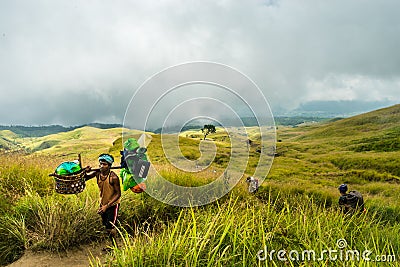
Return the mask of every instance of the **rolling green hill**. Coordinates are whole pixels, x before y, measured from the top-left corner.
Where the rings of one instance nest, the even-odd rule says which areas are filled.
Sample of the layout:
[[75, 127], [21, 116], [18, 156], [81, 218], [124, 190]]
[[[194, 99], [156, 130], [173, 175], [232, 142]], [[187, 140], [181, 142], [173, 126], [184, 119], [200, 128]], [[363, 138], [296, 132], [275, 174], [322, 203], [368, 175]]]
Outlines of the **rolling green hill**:
[[[184, 266], [189, 265], [232, 266], [239, 265], [248, 266], [265, 265], [256, 260], [257, 251], [266, 247], [273, 249], [314, 249], [335, 248], [338, 240], [345, 237], [349, 249], [370, 250], [379, 255], [399, 253], [400, 191], [400, 151], [398, 147], [400, 105], [391, 107], [345, 119], [295, 127], [278, 127], [276, 155], [271, 170], [264, 181], [257, 194], [248, 194], [243, 178], [232, 191], [218, 201], [204, 207], [190, 208], [171, 207], [150, 197], [146, 193], [134, 194], [128, 190], [123, 192], [120, 219], [124, 245], [105, 260], [109, 266]], [[27, 155], [20, 153], [0, 153], [0, 216], [0, 255], [0, 264], [15, 260], [27, 249], [40, 249], [56, 251], [78, 246], [88, 240], [99, 241], [98, 232], [102, 230], [96, 211], [98, 207], [98, 193], [95, 181], [89, 181], [84, 192], [78, 195], [66, 196], [53, 193], [54, 179], [47, 176], [61, 160], [70, 159], [81, 152], [85, 164], [95, 166], [98, 153], [109, 152], [118, 158], [122, 145], [122, 134], [138, 138], [142, 132], [120, 128], [102, 129], [91, 127], [83, 127], [70, 131], [38, 137], [22, 138], [9, 131], [0, 132], [4, 145], [22, 147], [31, 152]], [[201, 158], [200, 147], [202, 135], [200, 131], [190, 130], [177, 136], [153, 134], [148, 153], [154, 166], [169, 180], [183, 186], [197, 186], [215, 179], [213, 172], [180, 173], [168, 165], [168, 159], [163, 153], [162, 137], [169, 144], [178, 144], [181, 154], [171, 155], [183, 159], [195, 160]], [[338, 209], [338, 185], [342, 183], [348, 183], [350, 190], [359, 190], [364, 196], [367, 212], [359, 216], [343, 216]], [[217, 133], [208, 135], [205, 143], [215, 140], [216, 156], [210, 166], [220, 174], [230, 158], [230, 136], [219, 127]], [[260, 134], [256, 128], [248, 127], [249, 138], [255, 143], [250, 148], [249, 165], [254, 164], [259, 156]], [[345, 266], [346, 262], [318, 262], [325, 266]], [[103, 259], [93, 259], [93, 266], [102, 266]], [[355, 266], [365, 266], [366, 262], [350, 262]], [[267, 264], [280, 266], [283, 262], [274, 261]], [[254, 165], [246, 169], [246, 175], [251, 174]], [[291, 267], [303, 264], [287, 261]], [[241, 136], [243, 143], [247, 137]]]
[[[308, 194], [315, 194], [320, 195], [321, 199], [329, 199], [333, 202], [337, 195], [336, 188], [338, 184], [345, 182], [371, 196], [371, 200], [377, 203], [384, 198], [391, 202], [399, 200], [390, 193], [396, 191], [400, 177], [400, 112], [400, 104], [390, 107], [344, 119], [294, 127], [279, 126], [277, 132], [277, 150], [273, 165], [264, 186], [268, 188], [287, 188], [288, 193], [299, 191]], [[22, 148], [36, 155], [49, 156], [61, 160], [75, 158], [79, 152], [87, 164], [96, 165], [96, 158], [99, 153], [110, 152], [117, 158], [122, 147], [122, 131], [127, 136], [139, 137], [142, 132], [120, 128], [102, 129], [87, 126], [70, 131], [39, 137], [22, 138], [10, 131], [0, 131], [0, 146], [6, 149], [18, 149]], [[208, 135], [207, 139], [216, 141], [217, 147], [217, 153], [212, 163], [213, 168], [222, 169], [229, 163], [230, 153], [230, 136], [221, 128], [217, 127], [217, 133]], [[200, 130], [188, 130], [179, 134], [179, 144], [183, 157], [192, 161], [199, 159], [201, 155], [198, 147], [203, 136]], [[153, 140], [149, 148], [149, 154], [155, 164], [167, 164], [168, 161], [163, 154], [160, 135], [153, 134]], [[259, 131], [253, 127], [245, 127], [253, 143], [251, 149], [249, 165], [255, 165], [260, 155], [256, 152], [260, 141]], [[391, 189], [380, 191], [375, 188], [385, 188], [386, 183], [391, 183]], [[245, 172], [250, 176], [252, 167]], [[210, 160], [205, 159], [204, 165]]]
[[19, 148], [17, 143], [16, 140], [19, 137], [15, 133], [9, 130], [1, 130], [0, 133], [0, 151], [1, 149], [6, 150], [14, 150]]
[[[396, 178], [400, 177], [400, 171], [398, 167], [400, 164], [399, 154], [400, 150], [400, 104], [390, 107], [333, 122], [314, 126], [299, 128], [294, 131], [289, 130], [282, 133], [282, 138], [287, 138], [287, 144], [280, 145], [280, 153], [284, 153], [289, 154], [289, 147], [296, 152], [296, 157], [300, 156], [317, 161], [324, 159], [342, 170], [371, 170], [375, 171], [381, 175], [395, 175], [391, 178]], [[369, 179], [378, 179], [372, 177]]]
[[320, 201], [328, 205], [334, 204], [337, 200], [338, 195], [337, 186], [342, 183], [348, 183], [350, 188], [362, 192], [369, 208], [382, 214], [387, 214], [387, 219], [394, 220], [400, 219], [400, 160], [399, 139], [400, 117], [400, 104], [387, 108], [332, 122], [294, 128], [279, 127], [278, 134], [277, 153], [271, 171], [263, 185], [269, 189], [284, 190], [288, 195], [299, 194], [304, 194], [313, 196]]
[[307, 134], [302, 135], [300, 138], [304, 140], [309, 139], [319, 139], [334, 140], [339, 142], [339, 144], [348, 145], [350, 141], [357, 143], [357, 141], [374, 142], [380, 139], [391, 139], [395, 142], [399, 135], [400, 129], [400, 105], [396, 105], [390, 107], [340, 120], [324, 124], [317, 125], [309, 127]]

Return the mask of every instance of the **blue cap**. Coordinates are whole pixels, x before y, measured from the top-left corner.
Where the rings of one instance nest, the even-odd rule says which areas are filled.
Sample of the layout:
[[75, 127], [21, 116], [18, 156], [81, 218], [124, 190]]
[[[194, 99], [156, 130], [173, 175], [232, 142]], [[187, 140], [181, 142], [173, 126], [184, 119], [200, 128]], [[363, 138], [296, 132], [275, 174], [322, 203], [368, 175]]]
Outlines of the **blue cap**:
[[104, 161], [106, 162], [110, 165], [112, 165], [112, 164], [114, 161], [114, 159], [112, 155], [108, 154], [101, 154], [99, 157], [99, 163], [100, 161]]
[[339, 191], [344, 193], [347, 192], [348, 188], [347, 184], [341, 184], [338, 188]]

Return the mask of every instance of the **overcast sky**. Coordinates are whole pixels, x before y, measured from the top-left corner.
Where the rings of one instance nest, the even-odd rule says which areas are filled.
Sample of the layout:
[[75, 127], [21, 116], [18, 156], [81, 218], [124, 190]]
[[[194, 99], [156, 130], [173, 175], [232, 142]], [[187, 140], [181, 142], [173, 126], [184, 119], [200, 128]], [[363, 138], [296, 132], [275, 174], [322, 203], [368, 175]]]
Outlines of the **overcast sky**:
[[149, 77], [170, 66], [193, 61], [210, 61], [228, 65], [243, 73], [253, 80], [263, 92], [274, 113], [284, 109], [294, 109], [311, 101], [325, 101], [340, 100], [364, 102], [400, 103], [400, 0], [336, 0], [332, 1], [310, 0], [225, 0], [111, 1], [81, 1], [76, 0], [54, 1], [32, 1], [2, 0], [0, 4], [0, 124], [12, 124], [41, 125], [54, 124], [73, 125], [92, 122], [122, 123], [127, 106], [134, 93]]

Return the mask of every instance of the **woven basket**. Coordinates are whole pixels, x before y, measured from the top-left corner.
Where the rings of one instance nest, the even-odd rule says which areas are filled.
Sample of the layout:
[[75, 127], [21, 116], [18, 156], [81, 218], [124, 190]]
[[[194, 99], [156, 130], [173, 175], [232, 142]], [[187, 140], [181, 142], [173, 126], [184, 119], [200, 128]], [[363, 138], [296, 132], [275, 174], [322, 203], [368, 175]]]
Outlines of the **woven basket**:
[[81, 193], [85, 188], [85, 180], [84, 176], [86, 172], [84, 171], [78, 174], [65, 176], [53, 174], [55, 181], [55, 190], [57, 193], [64, 194], [74, 194]]

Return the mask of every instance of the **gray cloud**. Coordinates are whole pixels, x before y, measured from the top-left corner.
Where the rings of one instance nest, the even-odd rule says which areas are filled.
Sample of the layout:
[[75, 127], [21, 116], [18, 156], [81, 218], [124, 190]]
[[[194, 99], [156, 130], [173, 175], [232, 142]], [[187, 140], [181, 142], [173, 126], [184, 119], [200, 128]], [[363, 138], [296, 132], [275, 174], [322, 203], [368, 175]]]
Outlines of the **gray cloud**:
[[[145, 1], [6, 1], [1, 2], [0, 15], [0, 88], [2, 96], [0, 102], [0, 124], [76, 124], [94, 121], [113, 122], [122, 122], [126, 107], [135, 90], [150, 76], [167, 67], [184, 62], [202, 60], [218, 62], [232, 66], [252, 78], [262, 90], [274, 110], [280, 108], [293, 109], [305, 103], [318, 100], [383, 101], [400, 102], [400, 55], [397, 50], [400, 45], [400, 20], [397, 14], [400, 7], [400, 2], [395, 0], [371, 1], [344, 0], [328, 1], [235, 1], [182, 1], [174, 0], [161, 2]], [[148, 94], [159, 94], [165, 89], [161, 88]]]

